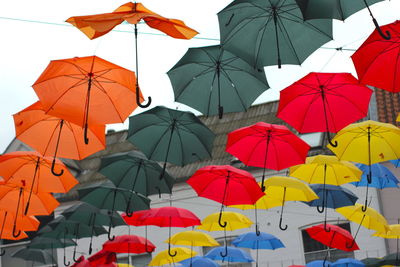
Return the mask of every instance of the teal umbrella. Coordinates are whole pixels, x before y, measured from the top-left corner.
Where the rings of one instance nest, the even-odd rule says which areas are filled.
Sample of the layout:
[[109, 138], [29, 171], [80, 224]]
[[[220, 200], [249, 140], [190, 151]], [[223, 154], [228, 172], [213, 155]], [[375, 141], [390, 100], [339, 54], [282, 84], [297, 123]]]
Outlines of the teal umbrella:
[[19, 258], [24, 260], [27, 261], [37, 262], [45, 264], [50, 264], [51, 262], [52, 266], [56, 266], [54, 257], [46, 251], [41, 249], [23, 248], [22, 248], [11, 255], [11, 257]]
[[[83, 202], [88, 203], [100, 209], [105, 209], [110, 211], [110, 216], [115, 211], [125, 211], [126, 213], [130, 213], [133, 211], [145, 210], [150, 208], [150, 199], [136, 192], [113, 186], [115, 185], [110, 181], [99, 183], [95, 183], [88, 186], [77, 189], [79, 195], [79, 199]], [[110, 234], [112, 225], [110, 223], [109, 227], [108, 234], [110, 241], [115, 237], [111, 237]]]
[[212, 46], [195, 48], [189, 48], [186, 54], [167, 73], [171, 81], [175, 95], [175, 100], [198, 110], [207, 116], [219, 114], [220, 119], [224, 112], [233, 112], [246, 111], [256, 99], [261, 94], [269, 88], [263, 68], [257, 70], [244, 60], [230, 52], [224, 49], [219, 45]]
[[382, 258], [382, 265], [389, 265], [400, 266], [400, 253], [398, 252], [390, 254], [389, 254]]
[[301, 11], [295, 0], [235, 0], [221, 11], [218, 14], [221, 42], [222, 46], [226, 49], [246, 60], [253, 66], [260, 68], [267, 66], [276, 65], [280, 68], [282, 64], [294, 64], [299, 65], [310, 55], [324, 44], [333, 39], [332, 34], [332, 20], [316, 20], [304, 21]]
[[321, 0], [296, 0], [301, 10], [305, 20], [320, 19], [335, 19], [343, 21], [353, 14], [365, 8], [367, 8], [370, 15], [376, 28], [382, 37], [386, 39], [391, 39], [390, 32], [387, 31], [385, 35], [380, 28], [377, 21], [373, 15], [369, 5], [371, 5], [385, 0], [382, 0]]
[[123, 188], [139, 193], [145, 196], [156, 194], [166, 193], [170, 194], [175, 181], [168, 173], [163, 174], [163, 179], [158, 179], [162, 173], [162, 169], [157, 162], [146, 159], [144, 155], [136, 151], [133, 151], [126, 154], [113, 156], [102, 158], [99, 172], [113, 182], [116, 187]]
[[64, 265], [67, 266], [71, 263], [70, 262], [66, 262], [66, 257], [65, 248], [71, 246], [76, 246], [76, 243], [71, 239], [67, 239], [65, 235], [65, 234], [61, 237], [56, 238], [58, 239], [45, 237], [38, 236], [34, 238], [28, 246], [28, 249], [51, 249], [51, 250], [53, 254], [53, 249], [58, 248], [64, 248]]
[[182, 166], [192, 162], [211, 157], [211, 152], [215, 134], [192, 113], [171, 109], [161, 106], [157, 106], [153, 108], [137, 115], [131, 116], [129, 119], [128, 140], [141, 150], [149, 159], [164, 162], [161, 178], [164, 174], [167, 162]]

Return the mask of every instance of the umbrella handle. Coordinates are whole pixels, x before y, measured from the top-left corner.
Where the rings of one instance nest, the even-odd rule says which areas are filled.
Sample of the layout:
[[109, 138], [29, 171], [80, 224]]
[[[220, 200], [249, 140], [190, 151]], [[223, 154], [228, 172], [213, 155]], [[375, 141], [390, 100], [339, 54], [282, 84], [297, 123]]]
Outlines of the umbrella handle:
[[385, 40], [389, 40], [391, 39], [391, 35], [389, 31], [386, 31], [386, 36], [383, 32], [378, 23], [376, 19], [374, 18], [372, 19], [376, 29], [383, 39], [384, 38]]
[[219, 119], [222, 119], [223, 118], [224, 110], [223, 106], [219, 106], [218, 109]]
[[14, 238], [16, 238], [20, 236], [21, 232], [21, 230], [18, 230], [18, 232], [15, 232], [16, 228], [16, 224], [14, 224], [12, 234]]
[[170, 244], [169, 242], [168, 251], [168, 255], [171, 257], [175, 257], [177, 255], [177, 251], [174, 251], [174, 253], [172, 253]]
[[136, 86], [136, 102], [138, 106], [142, 108], [146, 108], [149, 107], [152, 101], [152, 99], [149, 95], [148, 100], [149, 101], [145, 104], [141, 104], [140, 99], [139, 86]]
[[92, 243], [90, 243], [89, 248], [89, 256], [92, 252]]
[[255, 228], [256, 226], [256, 235], [259, 236], [260, 236], [260, 233], [258, 224], [257, 222]]
[[350, 249], [354, 246], [355, 242], [355, 240], [354, 238], [350, 244], [350, 246], [349, 246], [347, 241], [346, 243], [346, 248]]
[[331, 228], [329, 228], [331, 227], [327, 228], [326, 223], [325, 221], [324, 226], [325, 233], [326, 232], [328, 232], [326, 233], [331, 232]]
[[59, 176], [63, 175], [64, 171], [62, 168], [61, 171], [59, 173], [55, 172], [55, 166], [56, 158], [53, 158], [51, 169], [52, 174], [55, 176]]
[[130, 202], [128, 202], [127, 207], [125, 212], [127, 217], [132, 217], [133, 215], [133, 210], [131, 213], [129, 210], [130, 206]]
[[78, 263], [82, 260], [78, 259], [80, 258], [76, 259], [76, 246], [75, 246], [73, 254], [73, 259], [75, 263]]
[[0, 256], [4, 256], [6, 251], [5, 250], [4, 248], [1, 248], [0, 252]]
[[87, 134], [88, 128], [88, 124], [85, 124], [84, 131], [84, 141], [86, 145], [89, 143], [88, 135]]
[[225, 228], [227, 226], [227, 222], [225, 220], [222, 224], [222, 210], [219, 214], [218, 225], [219, 223], [220, 227]]
[[329, 144], [333, 147], [337, 147], [338, 146], [338, 142], [335, 140], [333, 143], [331, 137], [330, 138], [330, 134], [327, 130], [326, 135], [327, 133], [327, 139], [329, 140], [327, 140]]
[[365, 204], [361, 207], [363, 208], [361, 208], [363, 212], [366, 212], [367, 211], [368, 203], [367, 199], [365, 199]]
[[317, 206], [317, 210], [319, 213], [323, 213], [325, 208], [322, 204], [321, 208], [320, 206]]
[[64, 261], [63, 264], [64, 262], [64, 266], [69, 266], [70, 265], [70, 261], [66, 262], [66, 257], [64, 253], [64, 259], [63, 257]]
[[285, 227], [282, 226], [282, 218], [281, 216], [279, 223], [279, 228], [283, 231], [287, 230], [288, 226], [289, 225], [285, 225]]
[[108, 231], [108, 239], [109, 241], [113, 241], [115, 239], [115, 235], [114, 234], [111, 238], [111, 230], [112, 226], [111, 223], [110, 223]]
[[225, 258], [228, 254], [228, 250], [226, 245], [225, 244], [225, 249], [224, 253], [222, 252], [220, 252], [221, 257]]

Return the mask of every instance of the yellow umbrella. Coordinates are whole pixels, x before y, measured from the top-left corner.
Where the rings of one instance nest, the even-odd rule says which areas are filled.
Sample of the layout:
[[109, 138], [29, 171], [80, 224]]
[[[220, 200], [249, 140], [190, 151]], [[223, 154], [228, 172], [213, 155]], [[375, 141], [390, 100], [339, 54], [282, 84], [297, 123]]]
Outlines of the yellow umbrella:
[[289, 226], [282, 227], [282, 217], [285, 201], [311, 201], [319, 198], [311, 188], [305, 183], [295, 178], [280, 176], [269, 177], [264, 183], [265, 189], [265, 194], [270, 196], [272, 198], [281, 201], [281, 207], [282, 205], [280, 216], [279, 228], [284, 231]]
[[388, 229], [387, 231], [379, 232], [374, 233], [373, 236], [382, 237], [382, 238], [391, 239], [399, 239], [400, 237], [400, 224], [394, 224], [392, 225], [388, 225]]
[[197, 231], [184, 231], [176, 234], [163, 242], [168, 243], [170, 243], [174, 245], [199, 246], [219, 246], [220, 244], [211, 236], [205, 233]]
[[336, 186], [352, 182], [359, 181], [363, 172], [353, 164], [347, 161], [340, 161], [336, 156], [320, 155], [316, 155], [318, 156], [307, 157], [305, 164], [295, 165], [297, 166], [290, 167], [290, 171], [289, 175], [304, 181], [310, 184], [327, 184], [336, 185]]
[[176, 254], [176, 256], [172, 257], [169, 255], [168, 250], [164, 250], [158, 253], [157, 254], [151, 261], [148, 265], [149, 266], [160, 266], [168, 264], [173, 264], [190, 258], [197, 255], [197, 252], [194, 251], [188, 248], [180, 247], [174, 247], [176, 248], [171, 248], [172, 254]]
[[384, 232], [386, 233], [388, 229], [388, 225], [386, 220], [379, 212], [372, 208], [368, 207], [363, 211], [364, 206], [358, 203], [353, 206], [349, 206], [338, 208], [335, 210], [349, 220], [358, 224], [359, 226], [354, 237], [353, 243], [359, 231], [361, 225], [368, 229], [374, 230], [378, 232]]
[[222, 211], [222, 216], [223, 220], [227, 222], [227, 224], [225, 228], [220, 226], [218, 222], [219, 214], [219, 212], [211, 214], [206, 217], [202, 220], [201, 225], [197, 226], [196, 229], [198, 229], [208, 231], [222, 231], [226, 230], [229, 231], [233, 231], [239, 229], [246, 228], [250, 227], [253, 223], [249, 218], [242, 214], [235, 212]]
[[[332, 141], [336, 141], [338, 144], [335, 148], [329, 144], [327, 147], [334, 152], [337, 157], [341, 160], [347, 160], [356, 162], [371, 166], [372, 164], [400, 158], [400, 129], [393, 125], [388, 123], [383, 123], [369, 120], [359, 123], [351, 124], [339, 131]], [[369, 167], [369, 172], [367, 176], [368, 183], [367, 182], [365, 204], [363, 210], [367, 209], [368, 185], [372, 179], [372, 174], [371, 167]]]
[[125, 263], [118, 263], [117, 266], [120, 267], [135, 267], [133, 265]]

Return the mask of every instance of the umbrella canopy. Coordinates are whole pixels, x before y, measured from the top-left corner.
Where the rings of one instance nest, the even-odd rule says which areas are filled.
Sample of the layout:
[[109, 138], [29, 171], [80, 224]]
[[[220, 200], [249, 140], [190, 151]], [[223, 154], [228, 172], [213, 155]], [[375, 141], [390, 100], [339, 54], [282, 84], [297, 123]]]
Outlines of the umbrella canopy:
[[306, 229], [306, 231], [310, 237], [327, 246], [331, 248], [334, 248], [346, 251], [350, 251], [359, 250], [358, 245], [352, 240], [354, 240], [350, 232], [338, 226], [329, 224], [325, 225], [321, 224]]
[[329, 132], [335, 133], [344, 127], [364, 117], [368, 114], [368, 108], [370, 100], [373, 91], [361, 83], [349, 73], [320, 73], [312, 72], [294, 83], [280, 92], [280, 98], [277, 116], [289, 124], [301, 133], [322, 132], [326, 132], [329, 138]]
[[13, 115], [17, 138], [25, 143], [45, 156], [50, 156], [74, 159], [82, 159], [98, 151], [105, 149], [105, 125], [90, 125], [87, 132], [88, 138], [93, 141], [86, 145], [81, 137], [84, 133], [82, 127], [78, 125], [60, 118], [46, 114], [40, 101], [37, 101], [32, 105]]
[[226, 147], [226, 151], [239, 159], [246, 165], [251, 166], [264, 168], [262, 179], [262, 188], [264, 192], [265, 169], [281, 170], [298, 164], [304, 163], [305, 159], [310, 148], [310, 146], [289, 130], [286, 126], [271, 124], [260, 122], [256, 123], [256, 124], [238, 129], [229, 133]]
[[218, 222], [219, 218], [219, 213], [214, 213], [207, 216], [201, 221], [201, 225], [197, 226], [196, 228], [201, 230], [210, 231], [232, 231], [236, 230], [250, 227], [253, 223], [249, 218], [242, 214], [235, 212], [222, 211], [222, 220], [227, 223], [226, 227], [221, 227]]
[[305, 265], [307, 267], [327, 267], [331, 266], [332, 262], [324, 260], [315, 260], [310, 262]]
[[221, 41], [223, 47], [247, 60], [251, 65], [260, 67], [273, 65], [290, 64], [300, 65], [308, 56], [325, 43], [332, 40], [332, 21], [328, 20], [322, 20], [304, 21], [301, 11], [295, 0], [286, 1], [280, 0], [269, 1], [253, 0], [234, 1], [218, 13]]
[[400, 239], [400, 224], [391, 224], [393, 225], [388, 225], [388, 228], [386, 232], [377, 232], [372, 235], [375, 236], [376, 236], [389, 239]]
[[172, 253], [176, 255], [172, 257], [172, 256], [168, 255], [170, 254], [169, 250], [165, 250], [158, 253], [154, 256], [148, 266], [160, 266], [168, 264], [174, 264], [190, 258], [193, 256], [197, 255], [197, 252], [191, 250], [187, 248], [181, 247], [174, 247], [176, 248], [171, 248]]
[[390, 161], [396, 168], [400, 167], [400, 159], [396, 159], [398, 160], [390, 160]]
[[184, 260], [178, 263], [182, 264], [183, 267], [219, 267], [220, 265], [210, 259], [205, 257], [196, 256], [189, 259]]
[[340, 259], [331, 264], [332, 267], [365, 267], [365, 264], [362, 262], [358, 260], [350, 258], [342, 258], [344, 259]]
[[400, 253], [398, 252], [396, 253], [388, 254], [382, 258], [382, 262], [380, 263], [387, 265], [392, 265], [396, 266], [400, 265]]
[[246, 61], [224, 49], [219, 45], [204, 47], [190, 48], [182, 58], [167, 73], [171, 81], [175, 96], [175, 100], [188, 105], [198, 110], [202, 113], [207, 116], [219, 114], [220, 119], [224, 112], [235, 112], [247, 110], [260, 94], [269, 88], [263, 69], [258, 70], [249, 65]]
[[[368, 186], [381, 189], [386, 188], [398, 188], [400, 182], [392, 172], [386, 167], [378, 163], [371, 165], [371, 182]], [[368, 178], [369, 166], [359, 163], [355, 164], [359, 169], [363, 171], [362, 178], [360, 181], [350, 183], [357, 187], [366, 186], [368, 182]]]
[[228, 246], [227, 249], [227, 255], [223, 256], [221, 255], [223, 250], [224, 250], [224, 247], [217, 247], [210, 250], [204, 257], [209, 258], [213, 260], [219, 260], [229, 262], [251, 262], [255, 261], [252, 259], [251, 255], [245, 251], [234, 247]]
[[279, 248], [283, 248], [285, 247], [283, 243], [276, 237], [273, 235], [266, 233], [262, 232], [258, 235], [254, 232], [249, 232], [240, 235], [234, 240], [232, 242], [233, 245], [237, 247], [241, 247], [255, 249], [265, 249], [274, 250]]
[[138, 254], [147, 252], [149, 253], [154, 251], [156, 247], [154, 244], [142, 237], [134, 235], [123, 235], [115, 237], [115, 239], [111, 241], [109, 240], [103, 244], [103, 249], [107, 251], [118, 253], [133, 253]]
[[192, 113], [170, 109], [162, 106], [158, 106], [136, 115], [130, 117], [127, 140], [131, 142], [137, 147], [150, 159], [158, 161], [164, 161], [163, 171], [165, 171], [167, 162], [182, 166], [200, 159], [210, 158], [215, 134]]
[[306, 158], [305, 164], [302, 164], [290, 167], [289, 175], [304, 181], [310, 184], [323, 184], [340, 185], [355, 181], [359, 181], [362, 173], [355, 165], [350, 162], [338, 159], [337, 157], [328, 155], [318, 155]]
[[219, 246], [219, 243], [211, 236], [205, 233], [197, 231], [183, 231], [185, 232], [180, 232], [175, 234], [168, 239], [163, 242], [170, 243], [176, 245], [197, 246], [202, 246], [200, 247], [209, 246]]
[[38, 96], [45, 112], [49, 114], [77, 124], [84, 127], [84, 137], [85, 143], [88, 143], [88, 126], [94, 124], [122, 123], [133, 111], [137, 106], [135, 102], [135, 86], [136, 78], [133, 72], [100, 58], [96, 56], [90, 56], [86, 57], [78, 57], [51, 61], [50, 63], [32, 87]]
[[64, 248], [64, 253], [63, 257], [64, 265], [67, 266], [71, 263], [68, 261], [67, 263], [66, 258], [66, 247], [72, 246], [76, 246], [77, 245], [73, 240], [69, 239], [65, 239], [65, 236], [57, 238], [57, 239], [50, 238], [37, 236], [31, 242], [28, 247], [28, 249], [43, 249], [41, 250], [47, 249], [51, 249], [53, 253], [53, 249], [58, 248]]
[[[39, 228], [40, 222], [36, 217], [32, 216], [24, 216], [21, 212], [15, 219], [15, 213], [3, 210], [0, 210], [0, 228], [4, 230], [11, 230], [15, 220], [16, 224], [16, 229], [19, 229], [25, 231], [35, 231]], [[2, 239], [2, 236], [0, 232], [0, 239]]]
[[381, 258], [365, 258], [360, 261], [362, 262], [368, 267], [378, 267], [383, 266], [383, 263]]
[[107, 157], [102, 158], [99, 173], [105, 176], [113, 182], [116, 187], [124, 188], [141, 194], [145, 196], [156, 194], [166, 193], [171, 194], [173, 185], [176, 181], [167, 172], [163, 174], [163, 179], [159, 179], [162, 172], [162, 169], [157, 162], [146, 159], [140, 152], [132, 151], [127, 154]]
[[361, 83], [380, 88], [392, 92], [400, 92], [400, 84], [396, 77], [400, 66], [399, 62], [396, 60], [400, 53], [400, 47], [399, 49], [400, 39], [398, 33], [400, 29], [400, 21], [395, 21], [395, 22], [381, 27], [382, 31], [388, 32], [393, 37], [388, 41], [381, 37], [380, 33], [375, 29], [371, 34], [351, 57], [353, 61], [359, 79]]
[[[368, 165], [394, 159], [398, 159], [400, 156], [400, 142], [398, 142], [400, 135], [400, 129], [393, 125], [388, 123], [383, 123], [369, 120], [363, 122], [351, 124], [339, 131], [333, 140], [338, 142], [340, 145], [336, 147], [329, 145], [327, 147], [334, 152], [337, 157], [341, 160], [348, 160]], [[369, 167], [367, 186], [371, 183], [372, 171]], [[367, 207], [368, 186], [367, 187], [364, 211]]]
[[115, 262], [117, 261], [116, 253], [114, 252], [107, 251], [103, 249], [93, 255], [88, 258], [88, 260], [91, 266], [103, 266], [107, 267], [112, 266], [116, 266]]
[[49, 264], [53, 263], [53, 265], [56, 261], [55, 260], [47, 251], [39, 249], [23, 248], [10, 255], [13, 257], [22, 259], [28, 261], [37, 262], [45, 264]]

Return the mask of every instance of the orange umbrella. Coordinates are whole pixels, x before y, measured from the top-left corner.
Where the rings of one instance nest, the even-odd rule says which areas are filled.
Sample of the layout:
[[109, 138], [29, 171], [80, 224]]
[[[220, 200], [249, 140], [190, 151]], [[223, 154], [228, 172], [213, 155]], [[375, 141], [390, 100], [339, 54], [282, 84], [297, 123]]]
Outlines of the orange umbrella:
[[16, 137], [45, 156], [54, 156], [53, 163], [55, 163], [56, 156], [60, 157], [80, 160], [92, 154], [105, 148], [105, 125], [90, 125], [88, 131], [88, 138], [93, 141], [85, 145], [82, 139], [77, 137], [83, 135], [83, 129], [81, 126], [47, 114], [44, 111], [41, 102], [39, 101], [13, 115], [16, 132]]
[[[94, 39], [103, 35], [111, 31], [115, 27], [125, 21], [131, 24], [134, 24], [136, 55], [136, 73], [138, 76], [138, 63], [137, 40], [138, 31], [137, 28], [137, 24], [142, 20], [150, 27], [157, 29], [174, 38], [183, 39], [190, 39], [199, 33], [198, 32], [185, 25], [183, 21], [175, 19], [171, 19], [163, 17], [158, 14], [153, 12], [145, 7], [140, 3], [135, 3], [129, 2], [119, 7], [111, 13], [83, 16], [71, 17], [65, 21], [72, 24], [85, 34], [90, 39]], [[136, 99], [139, 106], [143, 108], [148, 107], [151, 103], [151, 97], [148, 98], [148, 103], [144, 105], [140, 103], [140, 98]], [[136, 89], [138, 93], [139, 88], [138, 82], [137, 80]]]
[[33, 87], [43, 106], [44, 111], [49, 114], [77, 124], [84, 127], [84, 138], [86, 145], [88, 142], [88, 126], [94, 124], [120, 123], [124, 122], [137, 106], [134, 100], [137, 97], [143, 99], [140, 92], [135, 93], [135, 86], [136, 80], [134, 72], [107, 61], [96, 56], [89, 56], [87, 57], [78, 57], [51, 61], [45, 70], [34, 84]]
[[13, 229], [13, 236], [18, 237], [22, 231], [18, 230], [18, 234], [14, 232], [17, 228], [18, 215], [20, 210], [25, 210], [25, 215], [48, 215], [52, 213], [59, 204], [59, 203], [51, 194], [43, 192], [37, 192], [32, 195], [32, 191], [26, 188], [22, 182], [22, 186], [18, 186], [6, 184], [0, 186], [0, 210], [13, 213], [15, 214], [14, 218]]

